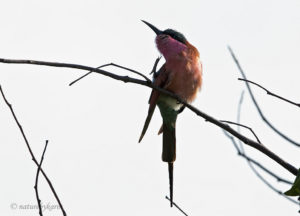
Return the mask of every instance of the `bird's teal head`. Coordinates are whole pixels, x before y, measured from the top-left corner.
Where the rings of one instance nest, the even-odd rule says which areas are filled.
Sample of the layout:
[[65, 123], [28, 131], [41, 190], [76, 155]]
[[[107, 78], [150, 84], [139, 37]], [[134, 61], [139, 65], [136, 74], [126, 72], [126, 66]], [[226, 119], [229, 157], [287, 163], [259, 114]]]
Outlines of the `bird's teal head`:
[[175, 30], [171, 29], [167, 29], [163, 31], [160, 30], [153, 25], [143, 20], [142, 20], [145, 24], [149, 26], [156, 34], [156, 42], [158, 50], [163, 54], [166, 59], [181, 52], [187, 48], [188, 42], [184, 35], [181, 33]]

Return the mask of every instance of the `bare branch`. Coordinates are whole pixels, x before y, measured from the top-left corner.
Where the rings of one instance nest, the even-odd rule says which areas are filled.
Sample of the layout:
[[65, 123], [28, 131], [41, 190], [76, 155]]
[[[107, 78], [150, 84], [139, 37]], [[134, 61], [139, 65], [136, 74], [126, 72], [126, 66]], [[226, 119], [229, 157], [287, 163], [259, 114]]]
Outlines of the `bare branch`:
[[[300, 143], [297, 142], [293, 140], [273, 126], [269, 120], [265, 117], [256, 100], [248, 83], [249, 82], [245, 82], [249, 93], [254, 104], [260, 116], [265, 123], [276, 133], [284, 139], [289, 142], [295, 145], [296, 146], [300, 147]], [[232, 57], [238, 68], [240, 72], [243, 77], [243, 79], [247, 79], [245, 74], [238, 61], [235, 55], [230, 47], [228, 45], [228, 49]]]
[[[137, 71], [131, 69], [117, 64], [111, 63], [107, 64], [105, 64], [98, 67], [96, 68], [98, 69], [109, 66], [113, 66], [129, 71], [142, 77], [147, 81], [150, 82], [152, 81], [147, 77], [141, 73]], [[82, 76], [71, 82], [69, 85], [70, 86], [77, 82], [88, 75], [92, 73], [93, 72], [92, 70]]]
[[42, 216], [43, 216], [41, 204], [41, 201], [39, 197], [38, 186], [38, 181], [39, 175], [43, 161], [47, 146], [48, 146], [48, 140], [46, 140], [46, 143], [40, 160], [37, 170], [35, 183], [34, 190], [35, 188], [36, 197], [39, 209], [39, 215]]
[[[247, 156], [243, 147], [243, 144], [239, 141], [241, 147], [241, 151], [238, 151], [238, 154], [246, 159], [247, 159], [248, 163], [250, 162], [254, 164], [273, 177], [279, 182], [283, 182], [288, 184], [292, 184], [293, 183], [280, 177], [272, 172], [268, 169], [261, 165], [260, 163], [253, 159]], [[244, 91], [242, 91], [238, 105], [237, 121], [236, 125], [238, 125], [238, 130], [240, 133], [240, 127], [244, 127], [249, 129], [252, 133], [255, 138], [256, 138], [257, 142], [261, 143], [258, 137], [255, 133], [250, 127], [240, 124], [240, 120], [243, 101], [244, 95]], [[256, 169], [253, 167], [252, 165], [252, 169]], [[234, 122], [233, 124], [235, 124]], [[234, 140], [233, 141], [234, 143]]]
[[299, 203], [291, 198], [287, 196], [284, 195], [283, 192], [277, 189], [271, 184], [262, 176], [261, 176], [253, 166], [251, 163], [251, 162], [248, 161], [248, 163], [250, 167], [259, 179], [264, 182], [267, 186], [275, 192], [282, 196], [291, 202], [296, 204], [298, 205]]
[[282, 100], [289, 103], [294, 105], [298, 107], [300, 107], [300, 103], [296, 103], [290, 100], [276, 94], [271, 92], [259, 84], [255, 82], [245, 79], [241, 78], [238, 78], [238, 80], [247, 82], [257, 86], [266, 91], [267, 94], [273, 96]]
[[232, 136], [231, 136], [223, 130], [225, 134], [232, 142], [238, 153], [238, 155], [244, 158], [248, 161], [254, 164], [265, 172], [269, 174], [269, 175], [273, 177], [279, 182], [282, 182], [290, 185], [294, 184], [292, 182], [283, 178], [282, 178], [262, 165], [262, 164], [252, 158], [248, 156], [240, 150], [237, 144]]
[[[31, 148], [27, 138], [20, 123], [17, 118], [11, 105], [6, 98], [1, 86], [0, 84], [0, 91], [4, 100], [6, 104], [9, 108], [14, 119], [18, 126], [24, 140], [28, 149], [32, 159], [36, 166], [39, 166], [39, 164], [34, 155]], [[66, 216], [66, 213], [60, 200], [52, 184], [52, 183], [42, 168], [40, 170], [45, 178], [51, 190], [55, 197], [62, 211], [64, 216]]]
[[[285, 196], [281, 191], [277, 189], [270, 183], [261, 175], [259, 173], [253, 165], [254, 164], [262, 170], [273, 177], [279, 182], [283, 182], [290, 185], [293, 184], [293, 183], [280, 177], [266, 168], [258, 162], [255, 160], [247, 156], [242, 144], [240, 140], [239, 139], [240, 149], [238, 146], [233, 137], [229, 135], [223, 130], [224, 134], [231, 140], [238, 153], [238, 155], [244, 158], [247, 162], [252, 171], [253, 171], [258, 178], [272, 190], [280, 195], [284, 197], [288, 200], [296, 204], [298, 204], [297, 202], [289, 197]], [[255, 133], [250, 127], [240, 124], [241, 109], [243, 101], [244, 91], [243, 91], [240, 98], [238, 106], [237, 119], [237, 123], [233, 122], [225, 121], [225, 122], [237, 125], [238, 127], [238, 131], [240, 131], [240, 127], [243, 127], [249, 129], [255, 137], [258, 142], [260, 143], [259, 139], [256, 135]]]
[[[188, 216], [176, 203], [172, 202], [173, 205], [181, 212], [185, 215]], [[165, 196], [165, 198], [171, 202], [171, 201], [168, 196]]]
[[288, 185], [292, 185], [293, 183], [290, 181], [283, 178], [282, 178], [268, 169], [266, 168], [260, 163], [244, 154], [245, 153], [240, 153], [239, 155], [243, 157], [250, 162], [254, 164], [265, 172], [269, 174], [271, 176], [275, 178], [278, 182], [282, 182], [288, 184]]
[[127, 76], [120, 76], [106, 71], [101, 69], [98, 69], [82, 65], [75, 64], [61, 63], [40, 61], [28, 60], [20, 60], [6, 59], [0, 58], [0, 62], [4, 63], [25, 64], [43, 65], [47, 66], [58, 67], [63, 67], [79, 69], [83, 70], [92, 71], [114, 79], [122, 81], [126, 83], [133, 83], [149, 87], [158, 91], [175, 99], [180, 103], [184, 105], [193, 112], [199, 116], [225, 130], [248, 145], [258, 150], [266, 155], [275, 161], [291, 173], [296, 176], [299, 171], [294, 166], [288, 163], [272, 152], [264, 146], [253, 140], [243, 135], [232, 128], [230, 126], [219, 121], [213, 117], [199, 110], [179, 97], [179, 96], [171, 92], [157, 86], [152, 83]]

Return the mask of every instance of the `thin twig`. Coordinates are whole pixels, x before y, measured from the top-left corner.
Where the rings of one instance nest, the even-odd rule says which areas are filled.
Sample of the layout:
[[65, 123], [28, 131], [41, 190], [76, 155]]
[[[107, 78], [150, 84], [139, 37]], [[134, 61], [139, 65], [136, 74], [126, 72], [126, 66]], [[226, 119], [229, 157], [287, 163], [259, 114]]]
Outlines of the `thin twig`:
[[152, 73], [154, 78], [155, 77], [157, 69], [157, 66], [161, 58], [161, 56], [157, 58], [156, 59], [151, 72], [150, 71], [150, 76]]
[[230, 121], [224, 120], [220, 120], [220, 121], [225, 123], [232, 124], [246, 128], [251, 131], [251, 132], [255, 137], [257, 141], [257, 142], [261, 144], [261, 143], [258, 137], [252, 129], [252, 128], [242, 124]]
[[[152, 81], [147, 77], [141, 73], [137, 71], [131, 69], [117, 64], [111, 63], [107, 63], [109, 64], [105, 64], [100, 66], [95, 69], [98, 69], [103, 68], [109, 66], [113, 66], [129, 71], [141, 76], [142, 77], [147, 81], [150, 82]], [[90, 71], [82, 76], [71, 82], [69, 85], [70, 86], [77, 82], [83, 78], [94, 72], [92, 69], [91, 71]]]
[[[24, 140], [28, 149], [32, 159], [36, 166], [39, 166], [39, 164], [34, 155], [31, 148], [27, 138], [22, 127], [15, 114], [11, 104], [10, 104], [6, 98], [1, 86], [0, 84], [0, 91], [5, 102], [7, 106], [8, 106], [15, 121], [18, 126]], [[66, 216], [66, 213], [60, 200], [50, 180], [47, 175], [42, 168], [40, 170], [45, 178], [46, 180], [60, 207], [64, 216]]]
[[[69, 86], [71, 86], [80, 80], [92, 73], [94, 71], [89, 71], [89, 72], [81, 76], [70, 83], [69, 82]], [[105, 65], [98, 66], [97, 69], [98, 69], [111, 65], [109, 64], [103, 64]]]
[[[243, 90], [240, 97], [238, 105], [237, 116], [237, 122], [240, 123], [241, 116], [242, 106], [244, 98], [245, 90]], [[239, 147], [240, 145], [241, 152], [244, 152], [244, 146], [242, 142], [239, 142]], [[237, 130], [240, 134], [241, 132], [240, 127], [237, 127]]]
[[292, 182], [281, 177], [271, 171], [267, 168], [262, 165], [262, 164], [250, 157], [244, 154], [239, 148], [233, 137], [231, 136], [223, 130], [224, 133], [232, 142], [237, 151], [238, 155], [244, 158], [254, 164], [265, 172], [269, 174], [271, 176], [275, 178], [278, 182], [282, 182], [288, 184], [288, 185], [292, 185], [293, 184]]
[[[292, 199], [291, 198], [284, 195], [281, 191], [277, 189], [270, 183], [261, 175], [260, 174], [253, 165], [254, 164], [262, 170], [267, 173], [273, 177], [279, 182], [283, 182], [290, 185], [293, 183], [280, 177], [266, 168], [258, 162], [255, 160], [246, 155], [242, 142], [239, 139], [240, 149], [239, 148], [233, 137], [229, 135], [223, 130], [223, 131], [227, 137], [231, 140], [235, 148], [237, 149], [238, 155], [246, 159], [247, 163], [251, 169], [260, 180], [265, 184], [272, 190], [286, 198], [288, 200], [294, 203], [298, 203]], [[259, 139], [256, 135], [254, 131], [247, 126], [240, 124], [241, 109], [243, 101], [244, 91], [243, 91], [240, 98], [238, 106], [237, 119], [237, 123], [231, 122], [227, 122], [234, 124], [238, 126], [238, 131], [240, 131], [240, 127], [244, 127], [251, 130], [252, 134], [255, 136], [256, 140], [260, 143]]]
[[[172, 202], [173, 205], [181, 212], [185, 215], [188, 216], [187, 213], [184, 212], [176, 203]], [[171, 201], [168, 196], [165, 196], [165, 198], [171, 202]]]
[[291, 198], [287, 196], [285, 196], [283, 192], [277, 189], [271, 184], [262, 176], [261, 176], [253, 166], [251, 163], [251, 162], [248, 161], [248, 163], [250, 167], [259, 179], [263, 182], [271, 189], [275, 192], [277, 193], [291, 202], [296, 204], [298, 205], [299, 203]]
[[219, 121], [215, 118], [201, 111], [193, 106], [182, 99], [177, 95], [165, 89], [159, 87], [150, 82], [145, 81], [134, 78], [127, 76], [120, 76], [106, 71], [101, 69], [98, 69], [82, 65], [74, 64], [63, 63], [51, 62], [40, 61], [28, 60], [22, 60], [6, 59], [0, 58], [0, 62], [4, 63], [23, 64], [29, 64], [49, 66], [56, 67], [62, 67], [73, 68], [83, 70], [92, 71], [126, 83], [133, 83], [149, 87], [158, 91], [175, 99], [180, 103], [181, 103], [197, 115], [205, 119], [205, 120], [214, 124], [225, 130], [248, 145], [254, 148], [263, 153], [275, 161], [291, 173], [297, 177], [298, 169], [293, 166], [282, 159], [264, 146], [253, 140], [243, 135], [232, 128], [227, 124], [223, 123]]
[[48, 145], [48, 140], [46, 140], [46, 143], [40, 160], [37, 170], [35, 182], [34, 189], [35, 189], [36, 197], [39, 209], [39, 215], [42, 216], [43, 216], [41, 204], [41, 201], [39, 197], [38, 187], [38, 183], [39, 175], [41, 168], [44, 158], [45, 153]]
[[262, 89], [266, 91], [267, 94], [280, 99], [284, 101], [289, 103], [298, 107], [300, 107], [300, 103], [296, 103], [292, 101], [281, 96], [274, 93], [273, 93], [264, 87], [257, 83], [246, 79], [240, 78], [238, 78], [238, 80], [247, 82], [257, 86]]
[[[243, 143], [239, 140], [240, 148], [241, 146], [241, 151], [238, 151], [239, 155], [243, 157], [247, 160], [249, 165], [254, 172], [257, 173], [256, 169], [253, 167], [251, 163], [255, 164], [257, 166], [264, 171], [273, 177], [279, 182], [283, 182], [291, 185], [293, 183], [289, 181], [280, 177], [263, 166], [260, 163], [253, 159], [247, 156], [245, 151], [243, 147]], [[240, 131], [240, 127], [244, 127], [249, 129], [252, 133], [255, 138], [256, 138], [257, 142], [261, 143], [258, 137], [255, 133], [250, 127], [240, 124], [240, 120], [241, 116], [242, 107], [244, 96], [244, 91], [242, 91], [238, 105], [237, 121], [238, 129], [239, 133]], [[233, 124], [235, 124], [234, 122]]]
[[288, 184], [288, 185], [292, 185], [293, 183], [290, 181], [283, 178], [282, 178], [268, 169], [263, 166], [262, 164], [251, 158], [246, 155], [244, 154], [246, 153], [240, 153], [239, 156], [243, 157], [250, 162], [254, 164], [262, 170], [267, 173], [278, 181], [278, 182], [282, 182]]
[[[289, 142], [295, 145], [296, 146], [300, 147], [300, 144], [297, 142], [291, 139], [291, 138], [284, 134], [272, 125], [270, 121], [265, 117], [256, 100], [248, 83], [249, 82], [245, 82], [247, 88], [253, 102], [260, 116], [265, 123], [276, 133], [284, 139]], [[230, 46], [228, 46], [228, 49], [236, 65], [237, 65], [238, 69], [243, 77], [243, 79], [247, 79], [245, 74], [238, 61]]]

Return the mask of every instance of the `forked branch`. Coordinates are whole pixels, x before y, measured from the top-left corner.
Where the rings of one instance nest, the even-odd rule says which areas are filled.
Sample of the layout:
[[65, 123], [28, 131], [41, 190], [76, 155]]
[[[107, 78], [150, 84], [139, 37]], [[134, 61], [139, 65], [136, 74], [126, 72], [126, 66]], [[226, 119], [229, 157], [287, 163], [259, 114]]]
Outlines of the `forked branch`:
[[29, 64], [49, 66], [56, 67], [62, 67], [78, 69], [82, 70], [91, 71], [127, 83], [133, 83], [149, 87], [169, 96], [175, 99], [179, 102], [183, 104], [189, 109], [197, 115], [225, 130], [232, 135], [239, 139], [246, 144], [258, 150], [266, 155], [275, 161], [291, 173], [296, 176], [298, 171], [294, 166], [285, 161], [277, 155], [275, 154], [264, 146], [253, 140], [243, 135], [232, 128], [228, 125], [205, 113], [188, 103], [175, 94], [171, 92], [161, 88], [155, 85], [151, 82], [138, 79], [127, 76], [120, 76], [101, 69], [86, 66], [77, 64], [73, 64], [52, 62], [41, 61], [29, 60], [24, 60], [6, 59], [0, 58], [0, 62], [4, 63], [19, 64]]
[[[26, 144], [28, 150], [30, 154], [33, 161], [36, 165], [38, 168], [40, 165], [40, 164], [37, 160], [32, 150], [28, 140], [22, 127], [22, 126], [17, 118], [15, 113], [11, 105], [6, 98], [1, 86], [0, 84], [0, 91], [3, 98], [7, 106], [8, 106], [15, 121], [18, 126], [24, 140]], [[66, 213], [62, 204], [52, 184], [52, 183], [45, 172], [41, 167], [40, 170], [40, 171], [46, 180], [60, 207], [64, 216], [66, 216]]]
[[[257, 101], [256, 100], [254, 95], [252, 91], [248, 82], [245, 82], [247, 88], [253, 102], [262, 120], [277, 134], [287, 141], [291, 143], [296, 146], [300, 147], [300, 143], [295, 141], [275, 127], [265, 116], [262, 111]], [[230, 46], [228, 46], [228, 49], [237, 67], [243, 78], [243, 79], [247, 80], [245, 73], [242, 68], [238, 60]]]

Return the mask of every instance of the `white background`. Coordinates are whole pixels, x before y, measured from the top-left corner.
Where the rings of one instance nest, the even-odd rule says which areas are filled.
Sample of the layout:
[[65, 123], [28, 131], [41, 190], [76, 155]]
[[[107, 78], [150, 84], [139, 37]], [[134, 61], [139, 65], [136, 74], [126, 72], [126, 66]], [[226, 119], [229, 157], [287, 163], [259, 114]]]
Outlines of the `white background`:
[[[236, 120], [237, 106], [240, 95], [245, 85], [236, 79], [240, 76], [226, 46], [231, 45], [249, 78], [286, 97], [299, 102], [300, 44], [300, 0], [276, 1], [233, 0], [223, 1], [114, 1], [74, 1], [2, 0], [0, 11], [1, 28], [0, 41], [0, 57], [41, 60], [74, 63], [92, 66], [113, 62], [138, 70], [147, 75], [151, 71], [154, 60], [159, 54], [154, 43], [154, 33], [139, 19], [144, 19], [162, 29], [173, 28], [185, 34], [188, 40], [199, 49], [204, 69], [203, 88], [193, 105], [218, 119]], [[86, 72], [72, 69], [45, 67], [41, 66], [0, 64], [0, 82], [24, 129], [36, 156], [40, 158], [46, 138], [50, 141], [43, 166], [51, 179], [66, 210], [69, 215], [183, 215], [175, 208], [171, 209], [165, 197], [168, 193], [168, 182], [167, 165], [161, 161], [161, 137], [156, 135], [161, 123], [160, 113], [156, 112], [142, 143], [137, 143], [148, 109], [147, 101], [151, 90], [145, 87], [120, 82], [94, 73], [70, 88], [69, 83]], [[174, 200], [190, 215], [298, 215], [299, 207], [289, 202], [266, 187], [251, 171], [244, 160], [237, 156], [232, 144], [218, 127], [206, 122], [186, 109], [177, 120], [177, 159], [175, 165]], [[15, 202], [18, 208], [22, 205], [35, 205], [34, 182], [36, 169], [18, 129], [6, 105], [0, 98], [0, 169], [1, 173], [0, 196], [0, 215], [39, 215], [37, 210], [11, 209], [10, 205]], [[276, 135], [261, 121], [246, 91], [241, 122], [252, 127], [265, 145], [293, 165], [299, 167], [299, 149]], [[259, 89], [252, 88], [266, 116], [282, 131], [299, 142], [300, 114], [299, 109], [269, 96]], [[295, 177], [258, 151], [247, 148], [248, 153], [275, 172], [292, 181]], [[44, 204], [57, 205], [47, 184], [41, 176], [40, 195]], [[283, 191], [290, 187], [266, 177]], [[44, 215], [61, 215], [58, 210], [46, 210]], [[125, 71], [107, 68], [107, 70], [120, 74], [129, 74]], [[251, 136], [246, 130], [242, 133]]]

